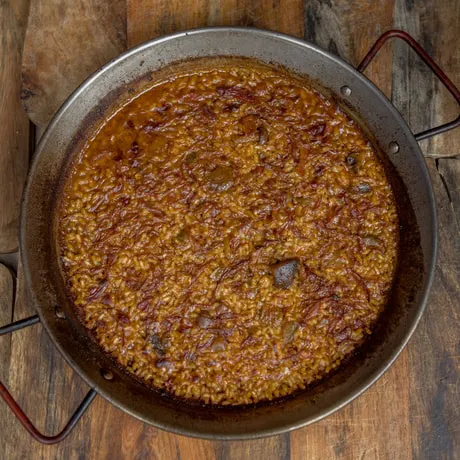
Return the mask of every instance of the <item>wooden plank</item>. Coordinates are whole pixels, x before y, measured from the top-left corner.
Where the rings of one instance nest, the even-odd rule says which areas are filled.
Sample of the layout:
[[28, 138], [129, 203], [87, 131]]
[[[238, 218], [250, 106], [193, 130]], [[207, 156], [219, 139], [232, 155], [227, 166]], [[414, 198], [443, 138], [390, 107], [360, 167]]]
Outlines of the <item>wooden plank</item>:
[[0, 254], [15, 251], [18, 246], [18, 236], [19, 206], [28, 166], [29, 144], [29, 124], [26, 114], [21, 110], [20, 101], [20, 73], [21, 59], [29, 5], [29, 0], [9, 0], [0, 2], [0, 28], [2, 35], [0, 46], [0, 196]]
[[[11, 322], [13, 311], [14, 287], [14, 282], [12, 273], [7, 267], [0, 263], [0, 327]], [[0, 350], [2, 350], [2, 356], [4, 359], [0, 360], [0, 379], [6, 382], [8, 378], [11, 347], [11, 335], [10, 335], [0, 337]], [[1, 431], [1, 424], [0, 426], [0, 433]]]
[[[460, 295], [460, 226], [460, 209], [458, 199], [458, 185], [460, 181], [460, 160], [438, 160], [438, 166], [434, 160], [429, 160], [428, 163], [436, 196], [439, 224], [440, 250], [436, 273], [427, 310], [418, 329], [408, 348], [411, 365], [409, 369], [410, 401], [410, 418], [417, 422], [411, 425], [413, 458], [457, 458], [460, 451], [460, 440], [458, 434], [460, 419], [458, 408], [458, 384], [460, 376], [458, 330]], [[455, 201], [450, 202], [449, 195], [455, 197]]]
[[[12, 274], [6, 266], [0, 264], [0, 327], [11, 322], [13, 306], [14, 283]], [[1, 352], [0, 367], [0, 380], [7, 384], [9, 372], [11, 349], [11, 335], [10, 335], [0, 337], [0, 348]], [[3, 403], [0, 403], [0, 433], [9, 433], [9, 419], [5, 416], [3, 416], [7, 409]], [[2, 455], [2, 450], [0, 447], [0, 458]]]
[[127, 24], [128, 46], [131, 47], [141, 42], [166, 34], [192, 28], [208, 26], [229, 25], [251, 26], [273, 30], [300, 37], [303, 37], [303, 13], [304, 9], [302, 0], [196, 0], [188, 2], [186, 6], [182, 0], [127, 0]]
[[[14, 333], [11, 337], [11, 363], [9, 371], [8, 387], [23, 409], [40, 430], [48, 434], [56, 433], [63, 427], [69, 416], [79, 403], [86, 392], [86, 387], [64, 361], [41, 326], [38, 324]], [[0, 458], [53, 458], [57, 447], [40, 445], [32, 440], [3, 402], [0, 406], [0, 419], [5, 420], [6, 430], [2, 432], [2, 444], [0, 448]], [[85, 415], [73, 435], [73, 443], [63, 443], [59, 445], [60, 458], [72, 458], [72, 453], [87, 450], [90, 443], [89, 437], [85, 433], [89, 433], [89, 415]], [[16, 294], [14, 320], [20, 319], [36, 313], [28, 299], [21, 267], [19, 267]]]
[[397, 361], [379, 381], [356, 400], [341, 410], [316, 424], [291, 434], [291, 445], [292, 459], [305, 459], [318, 460], [326, 458], [337, 459], [396, 459], [405, 460], [411, 458], [410, 441], [410, 426], [408, 400], [407, 373], [408, 360], [407, 353], [403, 352]]
[[271, 459], [288, 460], [291, 458], [290, 447], [290, 434], [282, 435], [256, 440], [237, 442], [222, 442], [217, 445], [217, 459], [222, 460], [266, 460]]
[[30, 16], [27, 31], [22, 66], [22, 97], [24, 106], [31, 120], [40, 127], [45, 127], [55, 112], [72, 91], [89, 75], [111, 59], [121, 53], [126, 47], [126, 17], [125, 0], [82, 0], [70, 2], [66, 0], [31, 0]]
[[[320, 0], [306, 0], [305, 5], [305, 39], [306, 39], [339, 56], [355, 66], [359, 63], [376, 39], [384, 32], [392, 28], [394, 0], [364, 0], [357, 2], [346, 2], [339, 0], [324, 1]], [[372, 64], [366, 74], [386, 96], [390, 96], [391, 84], [391, 65], [392, 61], [391, 48], [387, 47], [381, 50], [377, 59]]]
[[[459, 199], [460, 163], [458, 159], [439, 160], [427, 160], [437, 201], [440, 243], [438, 264], [427, 310], [415, 335], [408, 348], [410, 364], [409, 368], [410, 404], [411, 432], [413, 458], [458, 458], [460, 447], [458, 432], [460, 421], [458, 410], [459, 349], [458, 338], [458, 306], [460, 302], [460, 204]], [[395, 47], [396, 60], [398, 67], [394, 96], [395, 103], [416, 132], [454, 118], [458, 113], [458, 108], [452, 98], [414, 54], [402, 44]], [[409, 2], [398, 0], [395, 8], [396, 26], [402, 26], [418, 40], [456, 84], [460, 86], [460, 51], [453, 32], [460, 29], [460, 5], [457, 0], [436, 1], [415, 10]], [[459, 154], [460, 130], [458, 129], [423, 142], [422, 147], [425, 153], [437, 156]]]

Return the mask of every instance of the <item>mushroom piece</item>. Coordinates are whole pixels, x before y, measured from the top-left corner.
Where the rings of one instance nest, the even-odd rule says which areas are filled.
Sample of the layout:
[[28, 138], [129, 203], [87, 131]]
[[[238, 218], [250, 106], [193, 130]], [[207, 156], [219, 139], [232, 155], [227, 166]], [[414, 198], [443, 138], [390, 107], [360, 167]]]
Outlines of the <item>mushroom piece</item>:
[[217, 191], [225, 191], [229, 189], [233, 183], [233, 169], [229, 166], [217, 166], [214, 170], [210, 172], [209, 177], [208, 175], [209, 182], [213, 188]]
[[227, 344], [226, 340], [223, 337], [219, 336], [215, 338], [211, 346], [211, 350], [214, 352], [216, 352], [225, 351]]
[[293, 339], [296, 331], [299, 325], [296, 321], [288, 321], [283, 324], [282, 328], [282, 332], [283, 340], [285, 344], [290, 343]]
[[197, 317], [196, 321], [198, 326], [205, 329], [210, 327], [213, 323], [213, 321], [210, 316], [206, 313], [200, 313]]
[[326, 128], [326, 124], [324, 123], [318, 123], [311, 126], [307, 129], [307, 131], [311, 136], [316, 137], [322, 136], [325, 132]]
[[195, 152], [191, 152], [186, 155], [185, 155], [184, 159], [185, 163], [190, 164], [194, 163], [196, 161], [197, 157], [197, 153]]
[[368, 247], [380, 247], [382, 243], [380, 239], [373, 235], [369, 234], [368, 234], [362, 237], [362, 239], [363, 243]]
[[370, 184], [364, 182], [359, 184], [354, 187], [354, 191], [359, 194], [363, 194], [370, 193], [372, 190], [372, 188]]
[[158, 356], [163, 357], [166, 353], [164, 340], [162, 340], [156, 333], [152, 333], [150, 337], [150, 341], [154, 350]]
[[173, 369], [174, 367], [173, 363], [165, 359], [159, 359], [161, 360], [157, 360], [156, 365], [157, 368], [166, 368], [168, 371]]
[[265, 126], [261, 126], [257, 129], [259, 134], [259, 139], [258, 141], [260, 145], [265, 145], [269, 140], [269, 136], [267, 128]]
[[347, 156], [345, 160], [347, 165], [350, 166], [355, 166], [357, 164], [357, 160], [355, 155], [353, 154], [351, 154]]
[[188, 232], [187, 228], [182, 228], [176, 236], [176, 238], [179, 243], [183, 243], [186, 242], [189, 238], [189, 230]]
[[245, 135], [250, 135], [256, 133], [257, 130], [259, 126], [260, 121], [258, 115], [254, 114], [250, 114], [242, 117], [238, 122], [241, 130]]
[[274, 283], [276, 287], [283, 289], [287, 289], [291, 286], [293, 282], [299, 266], [299, 261], [297, 258], [293, 258], [278, 262], [271, 267], [274, 279]]

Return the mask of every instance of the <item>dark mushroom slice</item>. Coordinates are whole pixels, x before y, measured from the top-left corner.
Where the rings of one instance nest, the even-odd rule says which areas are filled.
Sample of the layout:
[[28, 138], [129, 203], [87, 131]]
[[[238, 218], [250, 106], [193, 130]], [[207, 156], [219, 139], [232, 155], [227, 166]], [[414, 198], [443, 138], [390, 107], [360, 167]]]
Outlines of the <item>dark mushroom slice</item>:
[[347, 156], [345, 160], [347, 165], [353, 167], [351, 166], [355, 166], [357, 163], [356, 155], [352, 154], [351, 154]]
[[171, 108], [171, 104], [167, 103], [164, 103], [164, 104], [156, 109], [157, 112], [161, 113], [165, 112]]
[[362, 238], [362, 240], [365, 246], [370, 247], [380, 247], [382, 243], [380, 239], [373, 235], [367, 234], [369, 235], [364, 235]]
[[234, 112], [232, 113], [238, 112], [239, 108], [240, 108], [240, 104], [231, 103], [231, 104], [226, 105], [223, 110], [225, 111], [223, 112]]
[[278, 262], [271, 267], [274, 279], [274, 283], [276, 287], [283, 289], [287, 289], [291, 286], [293, 282], [299, 266], [299, 261], [297, 258], [293, 258]]
[[177, 241], [181, 243], [182, 243], [186, 242], [189, 238], [189, 232], [185, 227], [183, 228], [182, 228], [176, 236]]
[[232, 186], [233, 182], [233, 169], [229, 166], [217, 166], [214, 170], [209, 173], [208, 179], [211, 186], [214, 190], [219, 191], [226, 191]]
[[127, 153], [131, 155], [136, 156], [139, 154], [139, 147], [138, 142], [134, 141], [129, 149]]
[[222, 337], [220, 336], [215, 338], [211, 346], [211, 350], [214, 352], [216, 352], [225, 351], [225, 350], [227, 346], [227, 341]]
[[295, 321], [288, 321], [283, 324], [282, 329], [282, 334], [284, 343], [286, 344], [290, 343], [293, 339], [296, 331], [299, 326], [299, 324]]
[[174, 364], [170, 361], [165, 359], [161, 359], [156, 362], [156, 367], [159, 368], [166, 368], [167, 370], [171, 370], [174, 368]]
[[259, 140], [258, 141], [260, 145], [265, 145], [269, 140], [269, 136], [267, 128], [264, 126], [260, 126], [258, 129], [259, 136]]
[[196, 321], [197, 325], [201, 328], [205, 329], [211, 327], [213, 323], [213, 321], [211, 317], [206, 313], [201, 313], [197, 316]]
[[196, 161], [197, 157], [197, 153], [195, 152], [191, 152], [187, 154], [184, 159], [185, 163], [190, 164], [191, 164]]
[[164, 356], [166, 353], [166, 346], [164, 340], [159, 337], [156, 333], [152, 333], [150, 337], [150, 341], [154, 350], [159, 357]]
[[372, 192], [372, 188], [370, 184], [364, 182], [355, 186], [354, 189], [355, 192], [360, 194], [364, 194]]

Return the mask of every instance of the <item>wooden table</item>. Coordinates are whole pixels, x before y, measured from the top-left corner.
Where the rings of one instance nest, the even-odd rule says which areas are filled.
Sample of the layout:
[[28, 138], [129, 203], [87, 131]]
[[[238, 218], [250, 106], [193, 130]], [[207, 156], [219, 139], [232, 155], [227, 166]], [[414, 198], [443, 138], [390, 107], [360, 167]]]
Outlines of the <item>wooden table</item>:
[[[5, 0], [0, 3], [1, 44], [0, 54], [0, 253], [16, 251], [19, 203], [28, 163], [32, 130], [19, 99], [40, 134], [63, 99], [92, 71], [127, 48], [147, 39], [177, 30], [206, 25], [248, 25], [282, 31], [312, 41], [356, 65], [379, 34], [392, 27], [404, 29], [418, 39], [458, 86], [460, 69], [460, 0], [415, 1], [411, 0], [188, 0]], [[460, 129], [422, 143], [436, 193], [440, 226], [440, 254], [428, 309], [412, 340], [391, 369], [372, 388], [350, 405], [317, 424], [285, 435], [247, 442], [209, 442], [173, 435], [148, 426], [119, 411], [98, 397], [70, 436], [61, 444], [45, 447], [32, 440], [1, 401], [0, 406], [0, 459], [54, 458], [219, 459], [437, 459], [460, 458], [458, 379], [458, 307], [460, 303], [460, 154]], [[38, 325], [0, 339], [0, 376], [38, 427], [48, 433], [57, 432], [80, 401], [87, 389], [54, 348], [46, 333]], [[402, 43], [385, 48], [366, 74], [392, 99], [415, 132], [456, 116], [455, 104], [418, 59]], [[2, 324], [34, 313], [27, 300], [20, 267], [16, 276], [0, 263], [0, 320]], [[14, 265], [14, 257], [2, 256], [3, 263]]]

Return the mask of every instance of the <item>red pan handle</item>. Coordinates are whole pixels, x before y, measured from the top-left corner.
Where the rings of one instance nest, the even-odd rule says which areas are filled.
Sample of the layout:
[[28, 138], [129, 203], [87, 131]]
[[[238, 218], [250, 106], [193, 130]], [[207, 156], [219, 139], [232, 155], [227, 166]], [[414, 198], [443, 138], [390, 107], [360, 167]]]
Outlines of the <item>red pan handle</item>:
[[[36, 428], [1, 381], [0, 382], [0, 395], [10, 408], [19, 421], [34, 439], [44, 444], [53, 444], [61, 441], [68, 436], [94, 399], [97, 393], [94, 389], [90, 390], [63, 429], [58, 434], [51, 436], [44, 435]], [[37, 314], [28, 318], [14, 322], [6, 326], [0, 328], [0, 336], [8, 334], [33, 325], [41, 321]]]
[[[414, 50], [433, 72], [435, 75], [453, 96], [460, 108], [460, 91], [449, 78], [414, 38], [404, 31], [398, 30], [389, 30], [380, 36], [357, 67], [357, 70], [362, 73], [367, 67], [382, 47], [389, 39], [396, 38], [402, 39]], [[415, 139], [418, 141], [440, 134], [460, 126], [460, 109], [459, 114], [455, 120], [426, 130], [414, 135]]]

